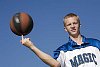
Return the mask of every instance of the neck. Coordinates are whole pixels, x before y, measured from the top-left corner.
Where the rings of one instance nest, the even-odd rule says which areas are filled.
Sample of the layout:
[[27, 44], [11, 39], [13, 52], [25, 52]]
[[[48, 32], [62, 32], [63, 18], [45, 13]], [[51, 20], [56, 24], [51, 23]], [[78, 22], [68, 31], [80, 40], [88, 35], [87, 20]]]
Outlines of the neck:
[[82, 40], [82, 36], [80, 34], [76, 36], [70, 36], [71, 39], [79, 45], [81, 45], [83, 43]]

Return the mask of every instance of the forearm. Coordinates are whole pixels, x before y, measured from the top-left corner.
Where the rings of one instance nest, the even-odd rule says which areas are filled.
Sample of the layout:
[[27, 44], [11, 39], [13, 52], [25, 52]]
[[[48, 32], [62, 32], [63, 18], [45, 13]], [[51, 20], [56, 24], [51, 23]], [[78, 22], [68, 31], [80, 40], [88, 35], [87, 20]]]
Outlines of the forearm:
[[54, 59], [49, 55], [43, 52], [36, 47], [35, 46], [31, 46], [30, 48], [42, 61], [52, 67], [58, 67], [59, 66], [59, 62]]
[[52, 67], [60, 67], [60, 66], [59, 62], [54, 59], [49, 55], [43, 52], [36, 47], [30, 40], [30, 38], [24, 38], [22, 37], [21, 43], [25, 46], [32, 50], [42, 61]]

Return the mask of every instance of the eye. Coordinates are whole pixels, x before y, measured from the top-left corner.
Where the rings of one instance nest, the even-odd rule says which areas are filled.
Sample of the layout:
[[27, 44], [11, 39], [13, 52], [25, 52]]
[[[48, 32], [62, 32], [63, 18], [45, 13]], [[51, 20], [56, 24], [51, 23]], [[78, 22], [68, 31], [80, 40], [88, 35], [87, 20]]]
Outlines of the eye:
[[77, 22], [72, 23], [75, 24], [75, 25], [79, 23]]
[[72, 23], [68, 24], [66, 25], [68, 26], [72, 25], [70, 24]]

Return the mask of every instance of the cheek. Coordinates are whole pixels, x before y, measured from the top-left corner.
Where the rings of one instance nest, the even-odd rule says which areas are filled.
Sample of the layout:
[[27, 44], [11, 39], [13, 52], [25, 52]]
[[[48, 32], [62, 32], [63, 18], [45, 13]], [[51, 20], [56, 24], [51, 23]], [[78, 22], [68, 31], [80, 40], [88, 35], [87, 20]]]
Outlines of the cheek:
[[66, 31], [70, 31], [70, 27], [65, 27]]
[[76, 25], [76, 28], [79, 29], [80, 27], [80, 25]]

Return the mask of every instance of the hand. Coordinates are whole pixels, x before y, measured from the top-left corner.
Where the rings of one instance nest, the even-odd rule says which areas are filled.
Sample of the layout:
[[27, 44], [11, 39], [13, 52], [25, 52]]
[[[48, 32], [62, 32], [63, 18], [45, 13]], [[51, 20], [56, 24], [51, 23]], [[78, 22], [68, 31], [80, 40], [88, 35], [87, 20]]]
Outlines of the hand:
[[30, 38], [24, 38], [22, 34], [22, 40], [19, 41], [25, 46], [31, 48], [29, 47], [33, 46], [32, 41], [31, 43]]

